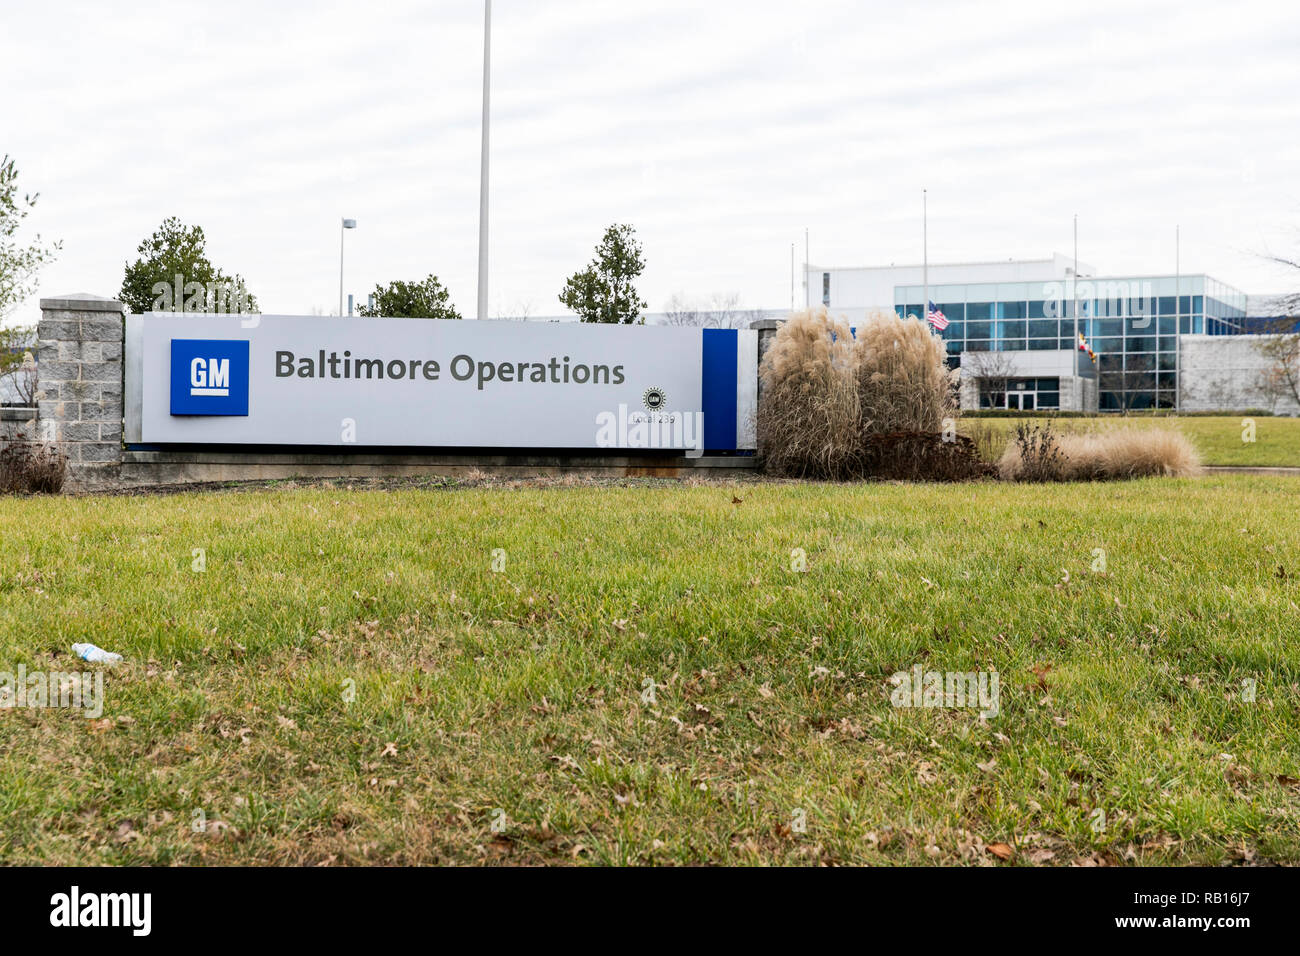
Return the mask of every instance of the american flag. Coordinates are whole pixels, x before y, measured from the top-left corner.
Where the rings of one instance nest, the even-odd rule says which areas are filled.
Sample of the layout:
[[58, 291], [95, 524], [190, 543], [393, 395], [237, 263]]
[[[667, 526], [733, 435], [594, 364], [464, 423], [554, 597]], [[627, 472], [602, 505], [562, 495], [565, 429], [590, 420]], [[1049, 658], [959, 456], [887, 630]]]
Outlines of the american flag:
[[949, 323], [942, 311], [941, 312], [932, 300], [928, 304], [927, 322], [937, 331], [942, 332], [948, 327]]

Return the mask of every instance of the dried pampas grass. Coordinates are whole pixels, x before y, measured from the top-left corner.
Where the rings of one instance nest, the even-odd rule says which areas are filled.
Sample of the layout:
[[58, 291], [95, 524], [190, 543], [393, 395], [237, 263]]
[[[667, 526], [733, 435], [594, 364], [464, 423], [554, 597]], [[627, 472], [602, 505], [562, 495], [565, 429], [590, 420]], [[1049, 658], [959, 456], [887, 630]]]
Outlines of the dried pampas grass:
[[1028, 428], [1008, 445], [998, 464], [999, 475], [1008, 480], [1051, 481], [1089, 480], [1111, 480], [1154, 476], [1173, 477], [1189, 477], [1201, 474], [1201, 461], [1195, 448], [1183, 434], [1171, 429], [1124, 427], [1105, 431], [1054, 435], [1047, 429], [1030, 437]]
[[790, 477], [843, 478], [853, 476], [859, 452], [859, 403], [851, 332], [844, 320], [832, 318], [825, 307], [795, 313], [781, 326], [762, 361], [760, 371], [762, 394], [757, 417], [758, 449], [766, 471]]
[[876, 311], [870, 314], [856, 332], [854, 348], [862, 431], [864, 435], [895, 433], [934, 434], [942, 431], [944, 419], [954, 415], [956, 410], [952, 385], [952, 375], [946, 364], [946, 353], [942, 339], [932, 333], [926, 324], [913, 317], [901, 319], [893, 312]]

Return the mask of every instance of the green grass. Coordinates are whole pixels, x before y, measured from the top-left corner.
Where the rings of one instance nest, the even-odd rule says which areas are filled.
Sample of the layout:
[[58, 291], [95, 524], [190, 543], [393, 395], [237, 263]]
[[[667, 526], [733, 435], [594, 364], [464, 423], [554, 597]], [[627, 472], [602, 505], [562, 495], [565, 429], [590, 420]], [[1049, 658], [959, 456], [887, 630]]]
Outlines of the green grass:
[[[1285, 466], [1300, 467], [1300, 418], [1262, 416], [1250, 418], [1255, 424], [1254, 441], [1243, 440], [1248, 434], [1243, 424], [1244, 416], [1131, 416], [1099, 416], [1095, 418], [1060, 418], [1052, 421], [1053, 429], [1059, 431], [1078, 431], [1129, 426], [1145, 428], [1176, 428], [1185, 434], [1200, 451], [1204, 464], [1219, 466]], [[964, 419], [959, 429], [968, 435], [983, 427], [1008, 438], [1014, 433], [1016, 422], [1023, 420], [1038, 426], [1046, 424], [1043, 418], [1022, 419], [997, 417]]]
[[[0, 499], [0, 669], [80, 669], [68, 645], [88, 639], [127, 658], [106, 672], [106, 712], [96, 721], [67, 710], [0, 709], [0, 859], [7, 863], [997, 863], [987, 844], [1011, 844], [1014, 863], [1300, 861], [1300, 640], [1300, 479], [1232, 475], [1197, 480], [1046, 486], [624, 483], [616, 486], [369, 490], [334, 486], [148, 497]], [[998, 671], [1001, 713], [984, 722], [973, 709], [895, 709], [888, 677], [917, 665], [931, 671]], [[790, 570], [794, 548], [807, 551], [807, 572]], [[193, 548], [206, 549], [206, 571], [191, 571]], [[495, 548], [505, 549], [505, 571], [490, 570]], [[1243, 680], [1257, 682], [1255, 701], [1243, 700]], [[1105, 549], [1106, 571], [1094, 573], [1095, 549]]]

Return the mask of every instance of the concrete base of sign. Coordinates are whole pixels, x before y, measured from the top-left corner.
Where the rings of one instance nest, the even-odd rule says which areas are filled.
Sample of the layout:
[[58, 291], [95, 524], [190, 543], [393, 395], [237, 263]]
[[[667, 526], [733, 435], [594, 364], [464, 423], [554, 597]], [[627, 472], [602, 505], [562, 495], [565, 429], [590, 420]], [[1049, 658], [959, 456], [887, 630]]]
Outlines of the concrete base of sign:
[[[454, 477], [482, 474], [511, 478], [575, 475], [597, 477], [653, 477], [676, 478], [694, 475], [710, 477], [735, 477], [755, 474], [755, 458], [742, 456], [708, 456], [694, 459], [676, 455], [640, 456], [453, 454], [417, 454], [357, 453], [347, 454], [186, 451], [124, 451], [120, 470], [106, 486], [120, 488], [214, 482], [301, 478], [378, 478], [428, 475]], [[94, 483], [77, 482], [77, 490], [96, 490]]]

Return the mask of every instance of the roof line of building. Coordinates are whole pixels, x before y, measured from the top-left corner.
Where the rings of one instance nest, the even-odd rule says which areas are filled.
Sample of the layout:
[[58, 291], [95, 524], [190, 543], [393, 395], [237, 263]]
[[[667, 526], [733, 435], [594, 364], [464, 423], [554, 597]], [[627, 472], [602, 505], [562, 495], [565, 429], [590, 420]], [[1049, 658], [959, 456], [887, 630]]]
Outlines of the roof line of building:
[[[990, 260], [959, 262], [943, 262], [929, 263], [928, 268], [984, 266], [1004, 266], [1009, 264], [1026, 265], [1056, 262], [1056, 256], [1039, 259], [1022, 259]], [[895, 265], [865, 266], [828, 266], [809, 263], [807, 268], [824, 270], [857, 271], [869, 271], [914, 268], [927, 268], [927, 263], [906, 263]]]

